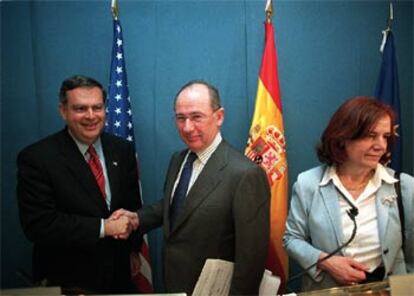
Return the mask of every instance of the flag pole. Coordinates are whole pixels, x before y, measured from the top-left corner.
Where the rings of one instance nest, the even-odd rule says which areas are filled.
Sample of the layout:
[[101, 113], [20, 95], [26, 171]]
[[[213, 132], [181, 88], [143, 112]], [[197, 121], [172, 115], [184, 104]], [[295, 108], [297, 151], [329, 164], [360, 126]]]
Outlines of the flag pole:
[[394, 18], [393, 15], [393, 5], [391, 0], [389, 3], [389, 15], [387, 21], [387, 29], [385, 30], [389, 31], [391, 30], [392, 22]]
[[393, 5], [391, 0], [389, 3], [389, 14], [387, 20], [387, 25], [386, 29], [382, 31], [383, 37], [380, 47], [380, 52], [383, 53], [384, 49], [388, 34], [391, 30], [392, 23], [394, 18], [393, 15]]
[[119, 19], [118, 18], [119, 11], [118, 4], [117, 0], [111, 0], [111, 7], [112, 15], [115, 20]]
[[267, 0], [266, 6], [265, 7], [266, 19], [266, 23], [271, 23], [272, 19], [273, 9], [272, 4], [272, 0]]
[[[113, 20], [113, 37], [110, 76], [110, 81], [108, 91], [108, 97], [106, 103], [106, 116], [105, 131], [116, 136], [118, 136], [130, 142], [133, 146], [136, 153], [136, 146], [131, 104], [128, 85], [124, 51], [124, 42], [121, 24], [118, 16], [119, 12], [118, 8], [118, 4], [116, 0], [111, 0], [111, 9]], [[144, 233], [141, 245], [135, 246], [135, 250], [132, 250], [130, 258], [131, 274], [131, 280], [133, 284], [140, 293], [153, 293], [154, 291], [152, 284], [152, 271], [150, 261], [150, 253], [147, 236]], [[137, 180], [139, 191], [137, 208], [141, 207], [143, 203], [141, 187], [138, 170]], [[136, 165], [138, 166], [138, 160]]]
[[254, 111], [246, 147], [245, 151], [245, 155], [263, 168], [266, 173], [271, 191], [270, 206], [270, 230], [269, 243], [266, 264], [266, 268], [281, 279], [281, 283], [279, 287], [279, 294], [283, 293], [287, 284], [288, 270], [288, 257], [283, 247], [283, 235], [285, 231], [285, 226], [287, 213], [288, 191], [288, 169], [286, 153], [286, 143], [284, 134], [283, 117], [279, 79], [277, 65], [277, 57], [272, 19], [273, 10], [271, 0], [267, 0], [265, 8], [266, 18], [264, 22], [265, 31], [263, 52], [261, 66], [260, 66]]

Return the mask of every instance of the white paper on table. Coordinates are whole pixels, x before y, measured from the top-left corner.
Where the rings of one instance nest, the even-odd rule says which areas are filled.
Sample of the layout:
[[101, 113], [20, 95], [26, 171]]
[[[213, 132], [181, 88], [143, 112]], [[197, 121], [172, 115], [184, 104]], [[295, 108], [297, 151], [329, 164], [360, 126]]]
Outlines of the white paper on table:
[[[211, 295], [218, 296], [227, 296], [229, 293], [233, 273], [234, 263], [232, 262], [219, 259], [207, 259], [199, 277], [192, 295], [197, 296]], [[265, 270], [260, 286], [259, 291], [259, 296], [276, 295], [280, 284], [280, 278], [273, 275], [269, 270]]]

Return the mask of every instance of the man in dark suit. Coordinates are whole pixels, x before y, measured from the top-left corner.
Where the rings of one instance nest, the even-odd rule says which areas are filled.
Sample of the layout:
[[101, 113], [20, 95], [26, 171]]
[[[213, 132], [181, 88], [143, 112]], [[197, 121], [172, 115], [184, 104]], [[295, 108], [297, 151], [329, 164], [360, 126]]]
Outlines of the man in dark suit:
[[[222, 139], [220, 131], [224, 118], [224, 110], [221, 106], [218, 90], [204, 81], [191, 81], [182, 87], [175, 99], [175, 119], [177, 129], [187, 149], [173, 155], [167, 173], [164, 191], [164, 198], [157, 203], [143, 208], [138, 213], [140, 231], [145, 232], [163, 225], [164, 242], [163, 255], [163, 266], [165, 287], [168, 292], [181, 292], [192, 293], [206, 259], [217, 258], [234, 262], [234, 269], [230, 290], [230, 295], [257, 294], [263, 274], [268, 247], [270, 192], [265, 172]], [[178, 191], [184, 191], [185, 198], [177, 208]], [[182, 175], [187, 175], [188, 188], [182, 189]], [[123, 214], [133, 218], [134, 214], [119, 210], [119, 215]], [[188, 174], [189, 158], [193, 158], [191, 168]]]
[[118, 293], [131, 291], [130, 258], [133, 237], [135, 243], [139, 243], [138, 238], [128, 235], [138, 226], [126, 217], [115, 220], [110, 218], [111, 211], [121, 208], [137, 211], [139, 201], [138, 176], [133, 146], [125, 141], [103, 132], [105, 121], [105, 92], [101, 84], [94, 79], [82, 76], [73, 76], [63, 82], [60, 91], [59, 111], [67, 125], [63, 130], [27, 147], [19, 153], [17, 161], [18, 169], [17, 194], [21, 224], [25, 234], [33, 243], [33, 275], [34, 281], [41, 284], [62, 286], [63, 293]]

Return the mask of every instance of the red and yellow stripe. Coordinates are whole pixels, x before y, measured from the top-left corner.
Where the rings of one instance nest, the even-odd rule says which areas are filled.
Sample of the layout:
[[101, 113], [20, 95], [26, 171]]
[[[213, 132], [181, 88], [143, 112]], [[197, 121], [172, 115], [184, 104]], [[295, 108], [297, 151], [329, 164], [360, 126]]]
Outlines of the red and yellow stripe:
[[267, 262], [267, 267], [274, 274], [280, 277], [282, 282], [281, 289], [279, 292], [283, 291], [288, 275], [288, 258], [282, 244], [287, 213], [288, 189], [288, 178], [286, 149], [279, 82], [277, 68], [277, 56], [275, 47], [273, 26], [271, 22], [265, 22], [265, 45], [260, 72], [254, 113], [250, 130], [248, 144], [245, 153], [248, 157], [254, 160], [264, 168], [267, 174], [271, 190], [271, 209], [270, 218], [271, 228], [269, 250]]

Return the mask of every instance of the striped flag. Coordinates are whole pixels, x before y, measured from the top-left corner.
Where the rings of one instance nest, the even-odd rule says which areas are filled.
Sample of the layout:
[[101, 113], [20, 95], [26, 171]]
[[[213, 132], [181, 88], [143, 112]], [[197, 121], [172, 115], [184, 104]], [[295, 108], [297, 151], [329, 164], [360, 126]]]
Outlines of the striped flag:
[[381, 48], [382, 54], [382, 62], [379, 76], [374, 94], [377, 99], [391, 106], [395, 114], [395, 125], [394, 127], [397, 133], [396, 143], [391, 152], [392, 156], [390, 165], [394, 170], [399, 172], [401, 171], [402, 143], [402, 129], [400, 123], [400, 111], [399, 88], [398, 72], [395, 48], [394, 43], [394, 37], [391, 30], [383, 30], [384, 38]]
[[[114, 12], [113, 27], [113, 45], [111, 66], [110, 75], [110, 83], [108, 93], [106, 116], [106, 124], [105, 131], [123, 138], [133, 143], [135, 148], [134, 130], [128, 86], [123, 47], [123, 41], [121, 25]], [[132, 278], [133, 282], [139, 291], [143, 293], [149, 293], [153, 292], [152, 281], [152, 274], [147, 236], [144, 235], [142, 244], [136, 255], [132, 254], [131, 258], [133, 267], [132, 274]], [[141, 205], [142, 203], [142, 193], [141, 195]]]
[[274, 33], [273, 26], [269, 18], [265, 24], [265, 45], [259, 77], [256, 98], [255, 109], [249, 134], [247, 146], [245, 153], [248, 157], [263, 167], [266, 172], [271, 189], [270, 239], [268, 254], [267, 264], [266, 268], [272, 271], [273, 274], [281, 277], [281, 286], [278, 293], [284, 291], [288, 274], [288, 257], [282, 245], [283, 234], [284, 235], [287, 212], [288, 176], [287, 166], [286, 147], [282, 114], [282, 109], [278, 75], [277, 68], [277, 58], [274, 37]]

